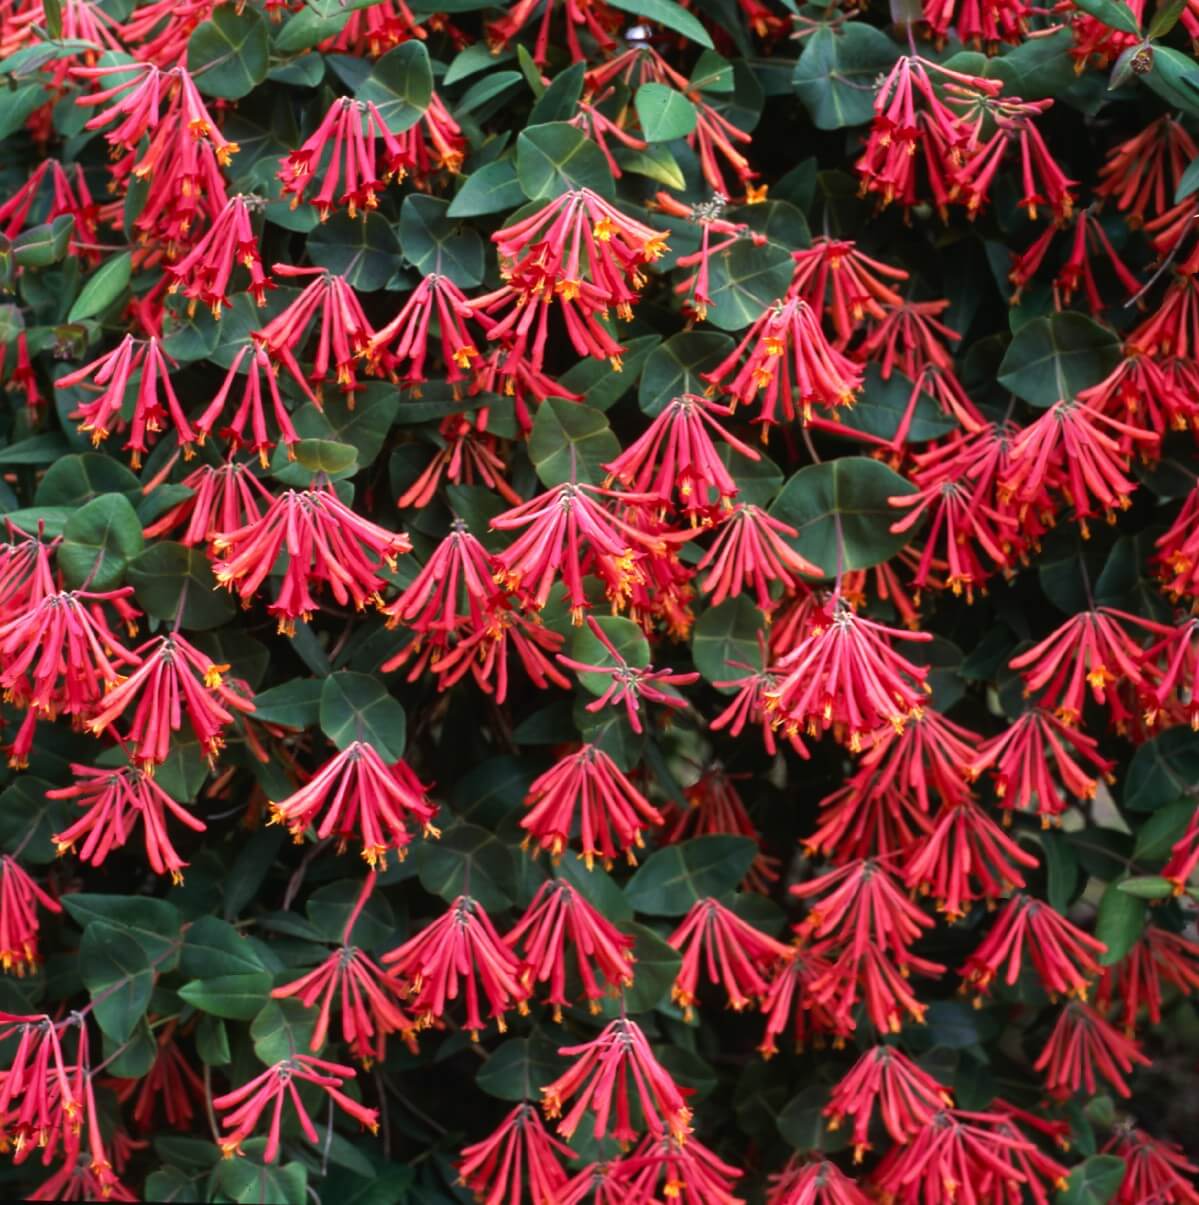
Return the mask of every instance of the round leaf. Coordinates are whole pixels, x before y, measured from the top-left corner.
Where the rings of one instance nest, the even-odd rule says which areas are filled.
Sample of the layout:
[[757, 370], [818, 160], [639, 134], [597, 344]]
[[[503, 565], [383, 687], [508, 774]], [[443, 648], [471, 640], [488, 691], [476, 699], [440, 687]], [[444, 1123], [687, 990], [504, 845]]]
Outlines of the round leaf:
[[[204, 630], [217, 627], [226, 622], [236, 613], [236, 605], [227, 591], [218, 588], [209, 563], [202, 550], [172, 541], [157, 541], [130, 561], [127, 572], [129, 582], [134, 588], [138, 605], [150, 616], [170, 623], [179, 614], [181, 626], [193, 630]], [[183, 603], [181, 616], [179, 610], [181, 598]]]
[[337, 212], [308, 236], [307, 249], [312, 262], [342, 277], [357, 290], [368, 292], [383, 289], [397, 268], [399, 247], [392, 225], [376, 210], [367, 210], [353, 218], [343, 212]]
[[91, 589], [101, 591], [113, 589], [121, 583], [129, 562], [145, 547], [142, 526], [131, 504], [122, 494], [107, 494], [94, 499], [72, 514], [64, 527], [64, 540], [57, 553], [58, 564], [68, 585], [77, 589], [88, 583]]
[[429, 105], [433, 90], [432, 69], [427, 51], [421, 40], [411, 39], [390, 51], [377, 61], [368, 77], [357, 90], [357, 99], [375, 104], [386, 125], [394, 133], [402, 133], [418, 121]]
[[193, 31], [188, 42], [187, 67], [200, 91], [210, 96], [233, 100], [244, 97], [266, 78], [269, 54], [269, 35], [267, 23], [260, 12], [248, 7], [239, 10], [232, 5], [215, 9], [211, 19], [203, 22]]
[[658, 83], [645, 83], [637, 90], [634, 103], [644, 138], [652, 143], [670, 141], [688, 136], [695, 128], [697, 119], [696, 107], [682, 94], [671, 87]]
[[547, 488], [571, 481], [593, 484], [601, 483], [607, 475], [603, 465], [620, 455], [620, 445], [603, 412], [584, 405], [557, 398], [547, 398], [538, 408], [528, 443], [528, 454], [540, 480]]
[[372, 745], [385, 761], [396, 762], [403, 756], [406, 736], [406, 720], [403, 708], [387, 691], [381, 682], [373, 676], [349, 671], [341, 671], [328, 675], [322, 688], [320, 700], [320, 723], [322, 731], [340, 750], [359, 740]]
[[907, 543], [910, 533], [892, 534], [888, 528], [900, 514], [887, 503], [889, 497], [914, 493], [914, 486], [881, 462], [863, 457], [847, 457], [801, 469], [784, 486], [769, 513], [797, 530], [798, 536], [787, 541], [808, 560], [821, 567], [827, 576], [834, 576], [839, 564], [843, 571], [861, 570], [886, 561]]
[[1072, 399], [1081, 391], [1102, 381], [1121, 361], [1121, 343], [1114, 333], [1081, 314], [1068, 312], [1034, 319], [1020, 328], [1000, 363], [998, 382], [1032, 405], [1047, 408], [1059, 401]]
[[530, 126], [518, 135], [516, 151], [516, 171], [521, 188], [530, 200], [548, 200], [573, 189], [588, 188], [608, 198], [614, 194], [612, 177], [601, 149], [581, 131], [563, 121]]
[[629, 903], [639, 912], [662, 916], [681, 916], [698, 900], [732, 891], [744, 878], [757, 853], [757, 844], [750, 838], [718, 835], [698, 837], [660, 849], [650, 856], [627, 883], [625, 891]]

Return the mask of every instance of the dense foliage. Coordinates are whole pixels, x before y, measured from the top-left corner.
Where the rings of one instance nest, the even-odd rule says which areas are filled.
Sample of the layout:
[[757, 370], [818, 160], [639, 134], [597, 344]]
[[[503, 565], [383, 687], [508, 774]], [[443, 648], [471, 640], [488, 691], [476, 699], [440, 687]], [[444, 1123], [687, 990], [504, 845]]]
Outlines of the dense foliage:
[[255, 1202], [724, 1203], [1197, 1202], [1199, 585], [1199, 2], [1134, 0], [684, 0], [433, 0], [435, 13], [407, 0], [6, 0], [0, 7], [0, 536], [0, 687], [7, 768], [0, 794], [0, 1191], [12, 1198]]

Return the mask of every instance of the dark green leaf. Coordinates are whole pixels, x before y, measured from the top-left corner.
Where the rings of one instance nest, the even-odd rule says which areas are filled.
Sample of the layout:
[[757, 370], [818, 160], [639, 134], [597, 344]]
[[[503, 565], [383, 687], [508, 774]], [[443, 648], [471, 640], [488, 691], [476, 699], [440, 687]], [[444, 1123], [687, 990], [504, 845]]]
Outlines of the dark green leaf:
[[91, 590], [106, 591], [120, 585], [130, 562], [145, 547], [141, 523], [129, 501], [121, 494], [107, 494], [94, 499], [72, 514], [64, 528], [64, 540], [57, 553], [58, 564], [70, 588], [80, 588], [87, 582]]
[[257, 1057], [266, 1065], [272, 1065], [278, 1061], [311, 1052], [311, 1043], [316, 1021], [316, 1013], [293, 998], [268, 1001], [254, 1019], [250, 1027], [250, 1034]]
[[468, 289], [481, 283], [485, 269], [485, 255], [481, 236], [473, 227], [460, 225], [449, 216], [449, 203], [442, 199], [412, 192], [405, 198], [401, 211], [399, 226], [399, 240], [405, 257], [422, 275], [435, 274], [446, 276], [458, 287]]
[[234, 101], [247, 95], [266, 78], [269, 54], [269, 33], [266, 20], [256, 9], [228, 6], [215, 9], [211, 18], [195, 28], [188, 41], [187, 66], [201, 93]]
[[547, 200], [574, 189], [587, 188], [609, 198], [614, 190], [611, 174], [600, 148], [581, 131], [564, 122], [554, 122], [526, 128], [519, 134], [516, 147], [516, 172], [522, 191], [531, 200]]
[[131, 275], [131, 252], [123, 252], [106, 260], [88, 280], [68, 312], [68, 321], [74, 323], [101, 314], [122, 297], [129, 283]]
[[[178, 614], [182, 627], [192, 630], [212, 629], [228, 621], [236, 612], [236, 606], [228, 592], [218, 587], [207, 558], [201, 549], [166, 540], [160, 540], [150, 545], [129, 562], [127, 575], [140, 607], [150, 616], [165, 621], [173, 621]], [[184, 605], [180, 614], [180, 599]]]
[[709, 35], [697, 18], [673, 0], [610, 0], [611, 7], [633, 14], [639, 20], [652, 20], [681, 35], [691, 42], [709, 49], [714, 48]]
[[65, 257], [75, 222], [74, 216], [69, 214], [58, 217], [51, 222], [29, 228], [12, 241], [12, 259], [18, 266], [30, 268], [43, 268], [59, 262]]
[[757, 670], [764, 668], [757, 638], [760, 630], [764, 631], [762, 617], [750, 596], [740, 595], [704, 612], [695, 624], [692, 639], [692, 655], [695, 667], [710, 682], [728, 682], [744, 677], [750, 672], [744, 666]]
[[518, 207], [525, 201], [525, 195], [518, 178], [515, 164], [512, 158], [504, 158], [483, 166], [468, 176], [450, 203], [448, 217], [455, 219], [501, 212]]
[[1147, 909], [1145, 900], [1122, 890], [1118, 882], [1108, 885], [1101, 899], [1093, 935], [1107, 946], [1107, 952], [1098, 959], [1102, 965], [1111, 966], [1121, 961], [1130, 951], [1143, 931]]
[[656, 417], [671, 400], [685, 393], [702, 395], [707, 387], [702, 374], [709, 372], [728, 356], [734, 346], [733, 338], [722, 333], [705, 331], [684, 331], [671, 336], [651, 351], [642, 370], [638, 395], [639, 406], [649, 417]]
[[538, 408], [528, 443], [528, 454], [540, 480], [548, 488], [571, 481], [593, 484], [600, 484], [606, 476], [605, 464], [620, 455], [620, 445], [603, 412], [582, 404], [556, 398], [547, 398]]
[[375, 104], [388, 127], [393, 133], [401, 133], [416, 123], [429, 105], [433, 89], [432, 70], [427, 50], [421, 40], [411, 39], [390, 51], [375, 63], [370, 75], [357, 91], [357, 99]]
[[563, 1072], [565, 1062], [557, 1053], [557, 1044], [536, 1031], [531, 1037], [508, 1039], [495, 1049], [476, 1075], [476, 1084], [484, 1092], [501, 1100], [540, 1102], [540, 1088], [556, 1079]]
[[1124, 776], [1122, 796], [1124, 807], [1134, 812], [1149, 812], [1185, 797], [1191, 798], [1194, 787], [1199, 780], [1199, 735], [1187, 726], [1174, 726], [1138, 747]]
[[320, 724], [323, 732], [341, 750], [358, 740], [373, 746], [387, 762], [395, 762], [403, 756], [406, 736], [406, 720], [403, 708], [376, 677], [350, 671], [338, 671], [325, 678], [320, 697]]
[[625, 889], [627, 900], [637, 911], [660, 916], [681, 916], [698, 900], [719, 895], [732, 890], [743, 880], [757, 853], [757, 844], [750, 838], [726, 836], [701, 836], [660, 849], [650, 856], [629, 881]]
[[790, 284], [794, 263], [789, 250], [769, 242], [760, 246], [747, 239], [740, 239], [729, 248], [710, 257], [709, 295], [711, 300], [707, 317], [712, 325], [727, 331], [738, 331], [751, 324], [773, 303], [783, 297]]
[[[1058, 1205], [1106, 1205], [1115, 1195], [1123, 1180], [1125, 1168], [1124, 1160], [1114, 1155], [1093, 1155], [1071, 1170], [1066, 1188], [1059, 1193], [1057, 1199]], [[1096, 0], [1088, 0], [1089, 5]], [[1085, 7], [1080, 1], [1079, 7]]]
[[1121, 344], [1116, 334], [1082, 314], [1066, 312], [1034, 319], [1020, 328], [1006, 352], [999, 369], [998, 382], [1034, 406], [1048, 408], [1060, 400], [1072, 400], [1081, 391], [1102, 381], [1121, 360]]
[[154, 974], [145, 950], [131, 935], [119, 928], [97, 921], [85, 928], [78, 955], [80, 974], [93, 999], [93, 1014], [102, 1031], [115, 1042], [122, 1043], [130, 1037], [146, 1012], [153, 987]]
[[879, 30], [856, 20], [837, 27], [820, 26], [804, 41], [804, 49], [794, 69], [793, 85], [817, 129], [829, 130], [864, 124], [872, 119], [874, 99], [874, 79], [893, 65], [899, 53], [898, 47]]
[[695, 106], [683, 95], [671, 87], [655, 82], [642, 84], [635, 94], [634, 103], [643, 135], [650, 142], [666, 142], [685, 137], [695, 129], [697, 118]]
[[394, 274], [398, 261], [399, 247], [393, 227], [378, 210], [366, 210], [353, 218], [340, 210], [312, 231], [307, 240], [308, 254], [313, 263], [341, 276], [357, 290], [368, 292], [382, 289]]
[[272, 976], [266, 972], [253, 972], [219, 976], [207, 979], [192, 980], [177, 989], [179, 997], [199, 1011], [221, 1018], [237, 1020], [250, 1020], [260, 1012], [269, 996], [272, 985]]
[[511, 905], [516, 887], [514, 859], [511, 848], [499, 840], [495, 834], [475, 825], [458, 823], [445, 830], [439, 840], [425, 841], [412, 855], [422, 887], [449, 903], [463, 893], [474, 897], [489, 913]]
[[167, 901], [141, 896], [74, 893], [63, 897], [63, 905], [74, 920], [83, 928], [99, 923], [107, 928], [119, 930], [136, 941], [159, 972], [171, 971], [177, 960], [177, 953], [172, 953], [179, 944], [180, 916], [175, 906]]

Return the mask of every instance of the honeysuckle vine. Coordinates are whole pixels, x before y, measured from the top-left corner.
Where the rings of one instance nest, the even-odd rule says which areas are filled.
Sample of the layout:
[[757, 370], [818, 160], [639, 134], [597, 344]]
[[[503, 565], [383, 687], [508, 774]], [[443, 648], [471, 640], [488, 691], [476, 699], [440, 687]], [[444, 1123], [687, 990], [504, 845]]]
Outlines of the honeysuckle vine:
[[1199, 1204], [1199, 1028], [1199, 125], [1197, 0], [819, 0], [547, 0], [542, 4], [358, 2], [9, 0], [0, 4], [0, 1006], [0, 1134], [6, 1194], [36, 1200], [486, 1202], [491, 1205]]

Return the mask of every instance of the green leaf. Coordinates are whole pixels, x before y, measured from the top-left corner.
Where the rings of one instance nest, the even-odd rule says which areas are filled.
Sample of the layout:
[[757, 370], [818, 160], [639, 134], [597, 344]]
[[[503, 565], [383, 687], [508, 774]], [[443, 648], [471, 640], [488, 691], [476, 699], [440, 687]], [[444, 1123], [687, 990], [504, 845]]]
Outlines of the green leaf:
[[763, 668], [757, 638], [759, 630], [763, 628], [762, 617], [750, 596], [743, 594], [705, 611], [694, 625], [692, 640], [692, 655], [695, 667], [710, 682], [728, 682], [745, 676], [748, 671], [729, 662], [739, 662], [757, 669]]
[[812, 1084], [805, 1088], [787, 1104], [777, 1118], [778, 1129], [783, 1138], [795, 1149], [806, 1154], [813, 1151], [833, 1152], [847, 1144], [847, 1137], [839, 1130], [834, 1132], [828, 1128], [828, 1119], [823, 1110], [828, 1101], [829, 1091], [820, 1084]]
[[205, 1013], [199, 1019], [195, 1035], [196, 1051], [202, 1062], [208, 1066], [227, 1066], [232, 1059], [227, 1030], [223, 1020]]
[[[345, 879], [326, 884], [311, 894], [305, 904], [305, 912], [314, 930], [324, 940], [341, 944], [346, 925], [358, 905], [363, 886], [361, 879]], [[372, 894], [357, 916], [350, 938], [351, 944], [367, 949], [374, 949], [393, 943], [397, 932], [395, 915], [386, 895], [380, 891]]]
[[[152, 544], [128, 562], [127, 579], [133, 587], [139, 606], [151, 617], [170, 622], [179, 614], [181, 627], [195, 631], [208, 630], [222, 625], [235, 615], [237, 608], [230, 594], [217, 586], [210, 564], [202, 549], [163, 539]], [[182, 614], [179, 609], [181, 597], [183, 601]]]
[[650, 143], [671, 141], [688, 136], [695, 129], [697, 118], [695, 106], [682, 94], [669, 86], [652, 82], [641, 85], [635, 94], [634, 103], [643, 135]]
[[[822, 568], [827, 576], [834, 576], [839, 565], [844, 572], [864, 569], [886, 561], [906, 545], [911, 533], [892, 533], [888, 527], [901, 514], [887, 503], [890, 497], [915, 493], [915, 487], [881, 462], [863, 457], [847, 457], [803, 468], [786, 483], [768, 513], [796, 529], [799, 535], [787, 541], [805, 558]], [[838, 521], [843, 539], [838, 540]]]
[[1119, 0], [1076, 0], [1074, 6], [1112, 28], [1134, 36], [1139, 36], [1141, 31], [1136, 17], [1130, 8]]
[[1173, 894], [1173, 886], [1168, 880], [1160, 876], [1135, 876], [1120, 881], [1115, 885], [1119, 890], [1137, 898], [1150, 900], [1167, 898]]
[[480, 285], [485, 269], [485, 253], [481, 236], [473, 226], [463, 226], [449, 216], [450, 205], [443, 199], [412, 192], [404, 199], [399, 220], [399, 240], [405, 258], [423, 275], [436, 274], [446, 276], [456, 285], [464, 289]]
[[421, 885], [428, 891], [449, 903], [462, 894], [469, 894], [490, 913], [511, 906], [516, 890], [516, 868], [511, 847], [486, 829], [473, 824], [457, 823], [444, 831], [441, 839], [428, 841], [417, 847], [412, 856]]
[[1199, 156], [1190, 162], [1178, 180], [1174, 196], [1174, 203], [1178, 204], [1199, 189]]
[[48, 468], [37, 489], [35, 500], [39, 507], [66, 507], [77, 509], [93, 499], [106, 494], [123, 494], [133, 502], [142, 494], [138, 478], [127, 468], [111, 457], [93, 452], [64, 456]]
[[233, 925], [214, 916], [208, 915], [199, 918], [186, 928], [180, 959], [180, 971], [189, 978], [212, 979], [223, 976], [253, 974], [267, 969], [254, 949]]
[[1102, 965], [1111, 966], [1119, 962], [1129, 953], [1144, 928], [1147, 906], [1143, 899], [1122, 890], [1118, 882], [1107, 886], [1101, 899], [1095, 924], [1094, 936], [1108, 947], [1106, 953], [1098, 958]]
[[548, 200], [573, 189], [588, 188], [607, 198], [614, 195], [613, 179], [601, 149], [581, 131], [564, 122], [554, 122], [526, 128], [519, 134], [516, 147], [516, 172], [522, 190], [529, 200]]
[[311, 1052], [311, 1043], [316, 1021], [316, 1010], [309, 1009], [293, 998], [268, 1001], [254, 1019], [250, 1027], [250, 1035], [256, 1056], [268, 1066], [296, 1055]]
[[569, 120], [575, 115], [582, 93], [586, 68], [586, 62], [576, 62], [557, 74], [536, 102], [530, 112], [528, 124], [533, 125]]
[[1156, 40], [1167, 35], [1180, 18], [1187, 5], [1187, 0], [1159, 0], [1159, 6], [1150, 23], [1147, 36], [1151, 40]]
[[269, 34], [267, 22], [259, 11], [249, 7], [239, 10], [233, 6], [215, 8], [212, 17], [196, 27], [188, 40], [187, 66], [200, 91], [207, 95], [230, 100], [241, 99], [266, 79], [269, 56]]
[[621, 930], [635, 938], [634, 953], [636, 960], [633, 966], [634, 984], [624, 991], [623, 999], [626, 1007], [632, 1013], [642, 1012], [659, 1007], [669, 1001], [671, 988], [681, 965], [682, 955], [653, 930], [641, 923], [620, 923]]
[[589, 357], [579, 361], [558, 376], [558, 383], [564, 389], [581, 396], [584, 404], [596, 410], [607, 411], [635, 385], [642, 370], [642, 366], [661, 341], [657, 334], [649, 334], [625, 340], [620, 369], [615, 371], [610, 363]]
[[76, 323], [103, 313], [122, 296], [129, 284], [131, 273], [131, 252], [123, 252], [106, 260], [88, 280], [68, 312], [68, 322]]
[[697, 18], [673, 0], [609, 0], [611, 7], [633, 14], [639, 20], [652, 20], [680, 34], [691, 42], [708, 49], [714, 49], [711, 39]]
[[302, 439], [292, 447], [292, 451], [295, 461], [312, 474], [323, 473], [333, 478], [350, 475], [357, 470], [357, 449], [351, 445], [325, 439]]
[[58, 40], [62, 35], [62, 11], [61, 0], [43, 0], [43, 11], [45, 20], [46, 30], [51, 40]]
[[1061, 400], [1072, 400], [1081, 391], [1101, 381], [1113, 371], [1121, 359], [1121, 343], [1115, 334], [1082, 314], [1067, 312], [1034, 319], [1020, 328], [1007, 350], [999, 367], [998, 382], [1031, 405], [1046, 408]]
[[221, 1018], [237, 1020], [251, 1020], [259, 1014], [269, 996], [273, 981], [272, 976], [264, 971], [219, 976], [187, 982], [177, 989], [180, 998], [200, 1011]]
[[297, 1162], [281, 1165], [265, 1165], [246, 1158], [222, 1161], [216, 1168], [216, 1178], [222, 1191], [240, 1205], [308, 1205], [307, 1167]]
[[[1125, 1161], [1115, 1155], [1093, 1155], [1071, 1170], [1066, 1187], [1057, 1194], [1057, 1205], [1106, 1205], [1116, 1194], [1124, 1177]], [[1080, 7], [1086, 7], [1082, 0], [1076, 0]], [[1093, 4], [1096, 0], [1088, 0], [1088, 4]]]
[[871, 363], [866, 368], [863, 388], [852, 407], [845, 410], [840, 420], [845, 427], [889, 441], [894, 440], [906, 418], [908, 425], [904, 443], [917, 444], [941, 437], [957, 428], [956, 422], [942, 412], [937, 403], [923, 390], [918, 391], [914, 406], [911, 401], [915, 387], [912, 381], [896, 368], [885, 380], [877, 364]]
[[870, 122], [873, 114], [875, 77], [893, 65], [899, 54], [899, 48], [879, 30], [863, 22], [854, 21], [837, 27], [819, 26], [806, 40], [792, 78], [794, 88], [817, 129], [830, 130], [860, 125]]
[[586, 405], [552, 397], [542, 402], [537, 411], [528, 442], [528, 454], [540, 480], [548, 488], [570, 481], [592, 484], [600, 484], [607, 475], [603, 465], [620, 455], [620, 444], [603, 413]]
[[69, 587], [79, 589], [87, 582], [94, 591], [107, 591], [121, 584], [130, 561], [143, 550], [144, 540], [141, 523], [129, 501], [121, 494], [107, 494], [94, 499], [72, 514], [64, 528], [64, 540], [57, 553], [57, 562]]
[[[618, 616], [597, 616], [596, 622], [628, 666], [643, 668], [650, 664], [650, 649], [642, 631], [634, 621]], [[599, 666], [614, 666], [619, 664], [587, 625], [574, 629], [570, 650], [570, 658], [585, 664]], [[578, 676], [581, 684], [593, 695], [602, 695], [611, 685], [611, 675], [591, 672], [580, 672]]]
[[18, 266], [32, 268], [43, 268], [59, 262], [66, 256], [70, 238], [74, 228], [74, 216], [69, 214], [58, 217], [52, 222], [32, 227], [15, 238], [12, 243], [12, 259]]
[[326, 677], [320, 699], [320, 726], [325, 735], [340, 749], [344, 749], [357, 740], [370, 744], [389, 764], [398, 761], [404, 754], [406, 731], [406, 719], [403, 707], [389, 693], [383, 684], [373, 676], [350, 671], [338, 671]]
[[448, 217], [455, 219], [483, 215], [510, 210], [520, 206], [526, 199], [518, 177], [515, 162], [510, 158], [504, 158], [483, 166], [467, 176], [448, 207]]
[[324, 679], [312, 677], [292, 679], [255, 695], [255, 719], [264, 723], [277, 724], [298, 730], [318, 726], [320, 713], [320, 700]]
[[313, 263], [341, 276], [357, 290], [368, 292], [382, 289], [395, 273], [400, 248], [393, 227], [378, 210], [366, 210], [352, 218], [344, 211], [337, 211], [325, 222], [315, 228], [307, 239], [308, 254]]
[[564, 1069], [565, 1060], [557, 1054], [557, 1043], [549, 1040], [538, 1030], [529, 1037], [509, 1039], [498, 1046], [476, 1074], [476, 1085], [488, 1095], [504, 1101], [540, 1101], [540, 1088], [558, 1078]]
[[116, 927], [95, 921], [85, 928], [78, 956], [80, 974], [93, 999], [93, 1013], [101, 1030], [115, 1042], [122, 1043], [130, 1037], [146, 1012], [153, 988], [154, 974], [145, 951], [133, 937]]
[[117, 929], [133, 939], [160, 972], [172, 970], [177, 960], [177, 954], [171, 953], [179, 943], [180, 917], [177, 909], [168, 901], [142, 896], [130, 896], [103, 894], [73, 893], [62, 897], [64, 908], [80, 926], [86, 928], [98, 923], [107, 928]]
[[1196, 805], [1193, 801], [1187, 800], [1176, 803], [1168, 804], [1154, 812], [1136, 831], [1136, 839], [1133, 851], [1133, 859], [1142, 863], [1166, 861], [1173, 847], [1184, 835], [1196, 813]]
[[789, 250], [770, 242], [758, 246], [748, 239], [740, 239], [730, 247], [710, 257], [709, 294], [711, 301], [707, 317], [710, 324], [726, 331], [738, 331], [751, 324], [772, 304], [784, 296], [790, 284], [794, 263]]
[[418, 121], [429, 105], [433, 90], [433, 75], [428, 53], [422, 41], [412, 38], [390, 51], [375, 63], [370, 75], [357, 90], [357, 99], [374, 103], [388, 128], [394, 133], [406, 131]]
[[52, 837], [77, 820], [77, 815], [64, 801], [47, 799], [45, 792], [55, 785], [26, 772], [18, 776], [0, 794], [0, 845], [11, 853], [20, 849], [22, 865], [47, 864], [55, 862], [59, 856]]
[[709, 372], [728, 356], [735, 345], [731, 337], [718, 332], [704, 331], [685, 331], [673, 335], [653, 349], [646, 360], [639, 383], [638, 401], [643, 413], [655, 418], [669, 402], [685, 393], [703, 395], [706, 385], [702, 374]]
[[1195, 783], [1199, 781], [1199, 734], [1184, 725], [1170, 728], [1138, 747], [1124, 776], [1122, 801], [1125, 808], [1137, 812], [1149, 812], [1183, 798], [1192, 798]]
[[724, 57], [713, 50], [704, 50], [692, 70], [689, 82], [692, 89], [718, 94], [731, 93], [734, 89], [734, 75], [732, 65]]
[[744, 878], [757, 853], [757, 844], [750, 838], [718, 835], [698, 837], [655, 851], [635, 873], [625, 887], [626, 899], [639, 912], [662, 916], [681, 916], [698, 900], [732, 891]]

